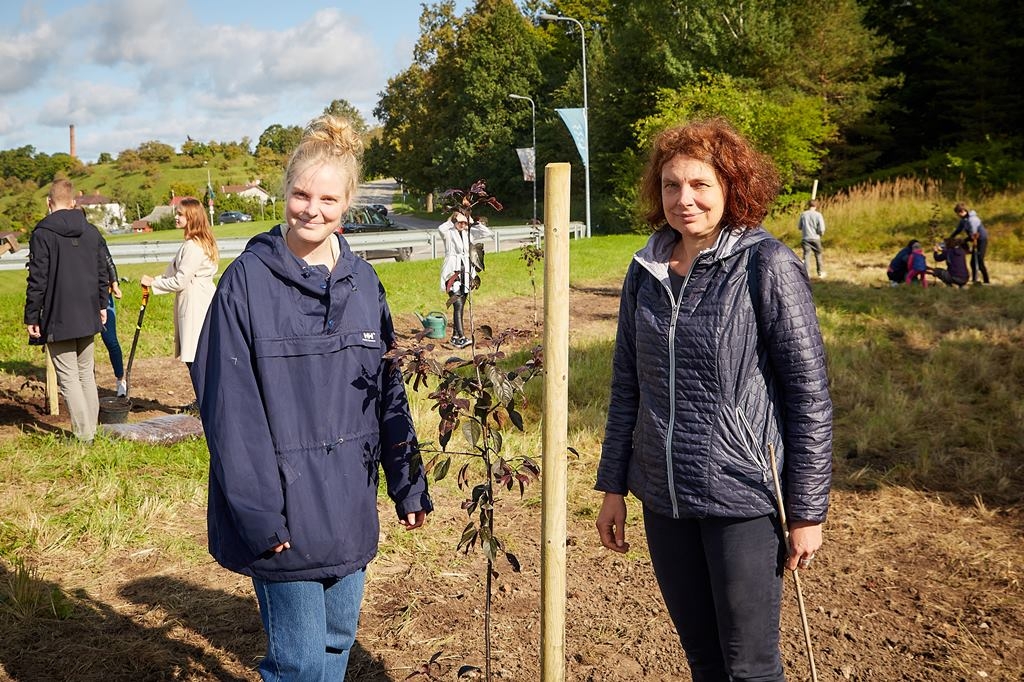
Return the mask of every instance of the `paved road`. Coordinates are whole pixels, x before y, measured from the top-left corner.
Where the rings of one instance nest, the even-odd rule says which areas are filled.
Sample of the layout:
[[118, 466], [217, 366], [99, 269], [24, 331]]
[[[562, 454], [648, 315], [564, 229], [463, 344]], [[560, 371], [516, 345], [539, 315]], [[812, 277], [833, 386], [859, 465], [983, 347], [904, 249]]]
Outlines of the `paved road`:
[[392, 212], [394, 194], [400, 190], [400, 185], [396, 180], [389, 178], [376, 180], [360, 184], [353, 203], [358, 205], [381, 204], [389, 208], [389, 216], [398, 224], [411, 229], [435, 229], [440, 221], [425, 220], [411, 216], [397, 215]]

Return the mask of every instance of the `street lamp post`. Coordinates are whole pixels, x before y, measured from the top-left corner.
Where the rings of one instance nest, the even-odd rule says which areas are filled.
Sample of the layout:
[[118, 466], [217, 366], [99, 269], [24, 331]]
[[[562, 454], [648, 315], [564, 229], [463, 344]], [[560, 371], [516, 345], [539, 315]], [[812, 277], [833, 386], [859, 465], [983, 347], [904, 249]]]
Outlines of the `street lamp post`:
[[536, 160], [536, 129], [535, 106], [534, 100], [529, 97], [516, 94], [508, 94], [509, 98], [524, 100], [529, 101], [531, 106], [532, 128], [532, 137], [533, 167], [532, 171], [533, 179], [533, 225], [537, 226], [537, 183]]
[[582, 23], [575, 18], [547, 13], [541, 13], [537, 15], [539, 19], [547, 21], [562, 21], [575, 23], [578, 27], [581, 35], [582, 58], [583, 94], [584, 124], [584, 144], [587, 154], [587, 158], [585, 162], [585, 181], [586, 237], [591, 237], [591, 212], [590, 187], [589, 140], [589, 115], [587, 91], [587, 76], [585, 36]]
[[211, 227], [214, 223], [214, 215], [213, 196], [212, 183], [210, 171], [207, 161], [204, 161], [204, 166], [206, 167], [208, 179], [207, 192], [207, 200]]

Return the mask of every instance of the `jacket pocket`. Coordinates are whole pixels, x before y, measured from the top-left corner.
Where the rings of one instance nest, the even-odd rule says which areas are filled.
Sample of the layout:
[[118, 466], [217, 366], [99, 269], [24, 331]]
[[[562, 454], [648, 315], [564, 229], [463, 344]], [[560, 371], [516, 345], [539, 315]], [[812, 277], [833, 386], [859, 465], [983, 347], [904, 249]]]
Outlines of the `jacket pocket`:
[[382, 345], [379, 330], [368, 329], [364, 330], [347, 330], [342, 333], [302, 336], [256, 339], [254, 343], [254, 352], [257, 358], [267, 358], [316, 355], [326, 355], [346, 348], [357, 347], [380, 349]]

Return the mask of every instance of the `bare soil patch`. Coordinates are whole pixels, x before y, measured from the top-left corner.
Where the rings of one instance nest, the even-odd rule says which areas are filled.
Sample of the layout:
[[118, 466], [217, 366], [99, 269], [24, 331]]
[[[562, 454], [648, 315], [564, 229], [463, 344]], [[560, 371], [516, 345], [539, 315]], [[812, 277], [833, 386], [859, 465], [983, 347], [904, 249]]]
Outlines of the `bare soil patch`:
[[[824, 546], [813, 568], [802, 573], [820, 680], [1024, 680], [1024, 592], [1021, 582], [1024, 516], [1021, 509], [992, 510], [905, 488], [862, 489], [838, 477]], [[137, 548], [125, 553], [107, 552], [101, 565], [88, 564], [85, 549], [37, 557], [35, 581], [59, 591], [71, 617], [19, 620], [0, 612], [0, 680], [258, 680], [254, 670], [264, 642], [249, 580], [218, 568], [210, 559], [188, 560], [162, 555], [158, 549]], [[408, 534], [391, 522], [392, 510], [380, 505], [386, 552], [371, 564], [359, 635], [348, 679], [371, 682], [402, 680], [441, 651], [436, 679], [453, 680], [461, 664], [483, 665], [484, 561], [478, 553], [463, 556], [454, 549], [465, 520], [458, 494], [440, 485], [436, 490], [437, 510], [424, 530]], [[574, 504], [568, 522], [567, 680], [689, 680], [683, 653], [658, 594], [635, 508], [629, 533], [634, 549], [623, 558], [600, 549], [592, 524], [599, 497], [594, 493], [593, 506]], [[521, 504], [508, 497], [497, 514], [503, 536], [524, 565], [521, 574], [499, 564], [494, 586], [494, 669], [499, 680], [540, 680], [540, 510], [534, 497]], [[171, 412], [193, 399], [184, 366], [170, 359], [136, 359], [132, 421]], [[27, 429], [67, 430], [67, 415], [45, 415], [40, 371], [0, 375], [0, 438]], [[572, 291], [572, 334], [579, 338], [604, 333], [617, 314], [618, 290], [593, 289]], [[809, 679], [792, 583], [787, 579], [782, 628], [783, 653], [789, 680]], [[474, 310], [476, 323], [533, 329], [533, 301], [525, 299]], [[183, 510], [178, 521], [184, 541], [205, 547], [205, 509], [198, 505]], [[411, 316], [397, 320], [400, 333], [412, 335], [419, 323]], [[594, 452], [569, 465], [584, 473], [593, 468]], [[113, 385], [103, 366], [97, 374], [108, 395]], [[0, 564], [0, 582], [11, 578], [13, 568]]]

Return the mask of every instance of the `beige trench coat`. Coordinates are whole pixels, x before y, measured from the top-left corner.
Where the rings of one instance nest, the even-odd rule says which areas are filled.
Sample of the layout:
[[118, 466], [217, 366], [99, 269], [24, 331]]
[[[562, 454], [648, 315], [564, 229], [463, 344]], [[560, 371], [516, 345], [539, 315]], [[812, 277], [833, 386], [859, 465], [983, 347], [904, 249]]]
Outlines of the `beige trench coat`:
[[215, 291], [213, 279], [219, 264], [209, 259], [198, 242], [190, 239], [184, 242], [162, 276], [154, 278], [151, 287], [154, 294], [175, 293], [175, 314], [174, 318], [175, 338], [174, 348], [175, 356], [183, 362], [193, 362], [201, 330]]

